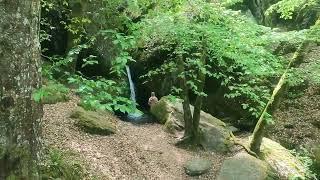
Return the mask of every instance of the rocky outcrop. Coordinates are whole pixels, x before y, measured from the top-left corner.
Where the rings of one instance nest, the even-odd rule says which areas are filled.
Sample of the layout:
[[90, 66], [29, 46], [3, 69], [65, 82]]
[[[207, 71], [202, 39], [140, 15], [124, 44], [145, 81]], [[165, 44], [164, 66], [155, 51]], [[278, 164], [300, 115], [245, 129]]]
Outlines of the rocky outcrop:
[[273, 179], [272, 176], [274, 176], [271, 170], [268, 166], [268, 164], [252, 156], [245, 153], [240, 153], [224, 161], [223, 165], [217, 178], [217, 180], [235, 180], [233, 179], [242, 180], [260, 180]]
[[261, 150], [264, 161], [268, 163], [277, 173], [281, 179], [289, 179], [293, 177], [305, 177], [305, 174], [306, 170], [303, 164], [285, 148], [278, 143], [267, 138], [264, 138], [261, 146]]
[[[290, 179], [294, 177], [299, 177], [303, 179], [304, 179], [306, 175], [306, 171], [305, 167], [301, 161], [298, 158], [291, 154], [289, 150], [285, 148], [278, 143], [267, 138], [263, 138], [263, 140], [260, 148], [261, 152], [259, 155], [262, 160], [270, 166], [280, 179]], [[242, 140], [244, 145], [245, 144], [248, 146], [251, 138], [248, 139], [250, 140], [246, 139]]]
[[282, 27], [286, 29], [304, 29], [308, 28], [313, 25], [316, 21], [318, 16], [319, 16], [319, 12], [316, 7], [312, 6], [305, 6], [296, 12], [293, 13], [293, 15], [292, 19], [286, 19], [280, 18], [280, 14], [275, 11], [269, 14], [265, 13], [270, 7], [271, 6], [279, 2], [281, 0], [248, 0], [244, 2], [248, 7], [259, 24], [272, 27]]
[[[230, 180], [235, 178], [235, 176], [237, 180], [248, 180], [283, 179], [287, 179], [298, 178], [305, 179], [306, 174], [306, 170], [304, 166], [301, 161], [291, 154], [290, 151], [285, 148], [278, 143], [264, 137], [261, 147], [261, 152], [260, 156], [262, 160], [260, 160], [245, 153], [240, 153], [229, 159], [225, 161], [222, 167], [219, 175], [217, 180]], [[249, 143], [246, 139], [244, 144]]]
[[[232, 144], [230, 135], [230, 131], [227, 127], [225, 123], [209, 114], [202, 111], [200, 116], [200, 125], [201, 135], [200, 144], [207, 150], [217, 151], [222, 152], [227, 151]], [[155, 105], [151, 108], [151, 112], [160, 122], [165, 124], [165, 129], [169, 132], [174, 133], [183, 130], [184, 123], [183, 116], [183, 109], [182, 105], [181, 100], [177, 100], [173, 102], [164, 97]], [[191, 106], [191, 110], [193, 113], [193, 106]]]
[[106, 135], [112, 134], [116, 133], [116, 118], [111, 114], [107, 112], [103, 112], [101, 111], [97, 112], [91, 111], [87, 111], [79, 107], [73, 111], [70, 116], [70, 117], [78, 120], [74, 124], [79, 127], [86, 132], [93, 134]]

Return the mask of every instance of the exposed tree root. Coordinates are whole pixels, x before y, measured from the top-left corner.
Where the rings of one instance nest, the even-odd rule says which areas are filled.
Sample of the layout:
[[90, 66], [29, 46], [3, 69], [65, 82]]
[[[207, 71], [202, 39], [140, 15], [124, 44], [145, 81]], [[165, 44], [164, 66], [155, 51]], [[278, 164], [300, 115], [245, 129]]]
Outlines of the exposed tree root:
[[249, 147], [241, 142], [234, 136], [232, 132], [230, 132], [230, 135], [234, 143], [234, 144], [242, 146], [246, 151], [247, 153], [257, 158], [259, 158], [259, 157], [255, 152], [251, 151]]

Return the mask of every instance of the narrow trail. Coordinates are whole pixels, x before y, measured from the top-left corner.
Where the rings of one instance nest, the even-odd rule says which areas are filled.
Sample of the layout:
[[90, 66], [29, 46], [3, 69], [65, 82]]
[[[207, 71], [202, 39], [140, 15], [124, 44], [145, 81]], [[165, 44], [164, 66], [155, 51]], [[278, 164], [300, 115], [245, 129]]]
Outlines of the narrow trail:
[[[201, 151], [194, 152], [179, 148], [174, 146], [175, 138], [163, 130], [162, 125], [156, 123], [152, 124], [135, 125], [128, 122], [118, 121], [118, 133], [108, 136], [90, 135], [79, 130], [74, 124], [74, 120], [68, 117], [72, 110], [77, 106], [78, 98], [74, 96], [69, 102], [53, 104], [44, 106], [43, 131], [44, 140], [46, 145], [65, 150], [70, 150], [79, 153], [80, 157], [86, 161], [89, 167], [90, 174], [98, 175], [99, 179], [161, 179], [165, 180], [184, 179], [214, 179], [219, 169], [224, 158], [222, 154], [209, 153]], [[207, 158], [211, 160], [213, 164], [212, 169], [209, 173], [199, 177], [190, 177], [185, 174], [183, 167], [184, 163], [188, 160], [198, 156]]]

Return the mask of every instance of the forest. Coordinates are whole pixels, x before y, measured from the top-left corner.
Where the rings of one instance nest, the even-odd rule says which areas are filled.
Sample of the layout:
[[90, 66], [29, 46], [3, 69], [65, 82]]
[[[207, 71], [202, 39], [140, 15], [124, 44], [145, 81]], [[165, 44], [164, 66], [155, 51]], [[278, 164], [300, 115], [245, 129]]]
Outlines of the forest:
[[320, 180], [320, 0], [0, 0], [0, 180], [107, 180], [111, 179], [136, 180], [144, 179], [179, 180]]

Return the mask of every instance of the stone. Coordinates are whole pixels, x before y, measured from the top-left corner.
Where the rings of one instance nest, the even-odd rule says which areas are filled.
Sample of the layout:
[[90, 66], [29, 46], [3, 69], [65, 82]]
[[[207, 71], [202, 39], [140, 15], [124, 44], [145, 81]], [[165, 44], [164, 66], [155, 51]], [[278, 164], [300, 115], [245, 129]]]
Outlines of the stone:
[[268, 171], [270, 171], [270, 169], [266, 163], [246, 153], [239, 153], [232, 157], [225, 160], [220, 170], [217, 180], [261, 180], [272, 179], [271, 177], [272, 173]]
[[[199, 125], [201, 133], [200, 144], [207, 150], [211, 151], [224, 152], [228, 151], [233, 144], [231, 139], [230, 132], [225, 123], [209, 114], [201, 111], [200, 118], [200, 123]], [[182, 104], [180, 99], [175, 100], [174, 102], [169, 100], [167, 97], [162, 97], [159, 102], [152, 107], [151, 112], [160, 122], [165, 124], [165, 130], [169, 132], [174, 134], [179, 132], [184, 129], [184, 124], [183, 109]], [[192, 113], [193, 111], [193, 106], [190, 106]]]
[[200, 158], [196, 158], [196, 159], [189, 160], [185, 165], [185, 167], [184, 167], [187, 174], [191, 176], [198, 176], [207, 173], [211, 168], [212, 164], [210, 160]]
[[87, 111], [82, 108], [78, 107], [71, 113], [70, 117], [76, 119], [75, 125], [79, 127], [86, 132], [93, 134], [106, 135], [112, 134], [116, 133], [116, 124], [117, 120], [111, 113], [99, 111], [100, 112], [91, 111]]
[[[305, 179], [306, 171], [305, 167], [301, 161], [296, 157], [292, 154], [291, 154], [289, 150], [285, 148], [278, 143], [267, 138], [263, 138], [263, 140], [260, 149], [261, 152], [259, 156], [271, 167], [274, 169], [274, 170], [278, 175], [280, 179], [291, 179], [294, 177], [299, 177], [303, 179]], [[243, 144], [246, 144], [248, 147], [251, 138], [250, 136], [249, 140], [243, 140]]]
[[290, 153], [290, 151], [285, 148], [278, 143], [267, 138], [263, 138], [263, 141], [261, 146], [261, 150], [264, 161], [268, 163], [279, 175], [280, 179], [290, 179], [293, 177], [299, 177], [304, 178], [306, 173], [306, 170], [304, 166], [300, 161], [300, 160]]
[[169, 106], [169, 105], [166, 98], [161, 98], [155, 105], [151, 106], [150, 111], [157, 119], [161, 124], [165, 124], [169, 118], [171, 114], [172, 110]]

